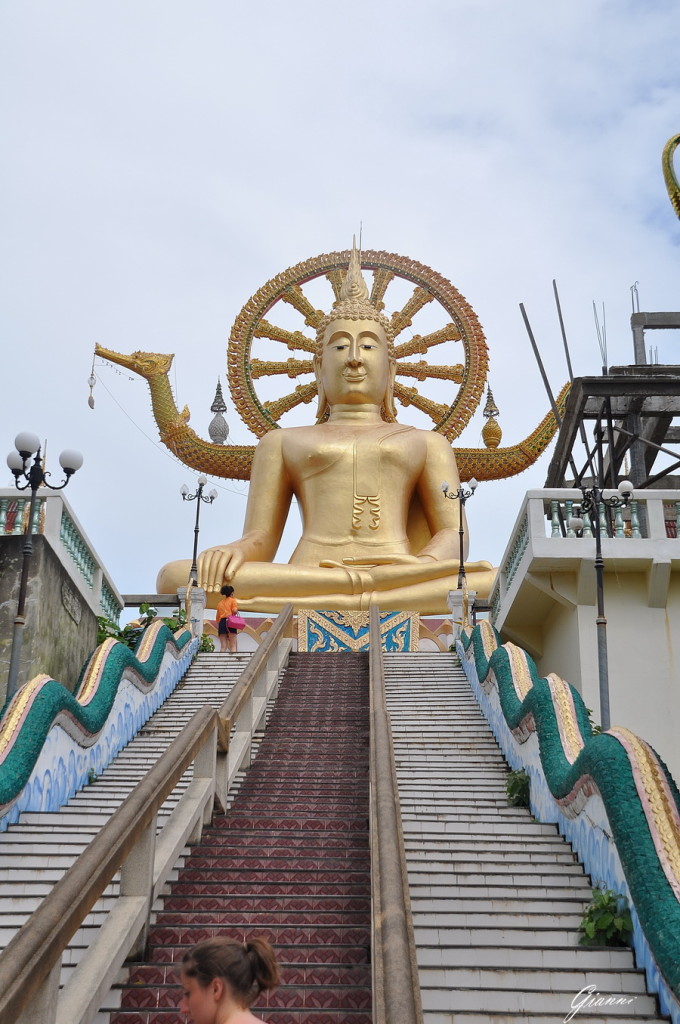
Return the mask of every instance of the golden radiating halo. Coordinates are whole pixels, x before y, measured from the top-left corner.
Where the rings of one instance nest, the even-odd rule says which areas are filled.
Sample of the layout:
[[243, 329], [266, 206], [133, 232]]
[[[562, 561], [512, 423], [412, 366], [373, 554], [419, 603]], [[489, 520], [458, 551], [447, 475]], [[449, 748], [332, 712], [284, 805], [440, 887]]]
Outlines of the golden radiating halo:
[[[386, 311], [394, 326], [397, 373], [394, 396], [403, 406], [413, 405], [430, 417], [436, 430], [451, 440], [459, 436], [479, 404], [485, 385], [488, 366], [488, 351], [483, 331], [471, 306], [452, 284], [427, 266], [405, 257], [380, 251], [361, 252], [362, 271], [374, 271], [369, 300], [378, 308]], [[286, 375], [292, 379], [309, 372], [316, 347], [316, 327], [327, 311], [315, 309], [304, 293], [303, 284], [325, 275], [337, 297], [349, 262], [350, 250], [311, 257], [280, 273], [256, 292], [243, 307], [233, 324], [228, 347], [228, 379], [233, 402], [244, 423], [259, 437], [278, 426], [278, 420], [297, 404], [311, 402], [317, 395], [316, 382], [297, 384], [291, 392], [276, 400], [261, 402], [253, 381], [266, 376]], [[399, 335], [422, 307], [434, 301], [443, 310], [442, 327], [423, 336], [417, 335], [400, 344]], [[451, 381], [460, 386], [450, 406], [435, 402], [422, 395], [414, 385], [402, 383], [399, 378], [421, 381], [431, 378]], [[427, 354], [429, 349], [448, 341], [461, 341], [464, 361], [455, 365], [432, 365], [422, 360], [411, 362], [410, 356]], [[267, 338], [285, 345], [291, 356], [277, 361], [264, 361], [251, 358], [252, 343], [255, 338]], [[415, 286], [412, 295], [400, 309], [390, 312], [385, 298], [393, 278], [409, 281]], [[297, 309], [301, 318], [301, 329], [292, 331], [276, 325], [276, 308], [281, 301]]]

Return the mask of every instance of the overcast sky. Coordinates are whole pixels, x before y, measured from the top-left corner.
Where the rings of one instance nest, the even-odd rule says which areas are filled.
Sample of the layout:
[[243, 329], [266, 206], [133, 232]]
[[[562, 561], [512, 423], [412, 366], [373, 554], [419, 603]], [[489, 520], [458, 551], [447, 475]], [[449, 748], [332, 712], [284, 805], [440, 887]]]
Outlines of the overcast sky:
[[[591, 301], [605, 306], [610, 365], [632, 361], [630, 286], [637, 280], [642, 311], [679, 308], [680, 226], [665, 192], [659, 159], [667, 138], [680, 131], [680, 19], [677, 0], [533, 0], [348, 0], [344, 3], [193, 0], [4, 0], [0, 5], [0, 254], [0, 294], [3, 346], [2, 431], [7, 452], [21, 428], [48, 439], [48, 469], [64, 447], [80, 447], [86, 460], [66, 495], [121, 592], [149, 592], [162, 562], [191, 554], [194, 506], [182, 502], [178, 488], [196, 477], [159, 446], [146, 383], [98, 362], [94, 412], [86, 406], [93, 346], [177, 354], [171, 380], [180, 406], [189, 404], [194, 428], [206, 438], [216, 380], [223, 380], [233, 441], [254, 442], [232, 408], [226, 385], [226, 345], [232, 322], [251, 294], [276, 273], [308, 257], [347, 247], [362, 221], [364, 247], [398, 253], [425, 263], [453, 282], [475, 309], [486, 334], [504, 445], [521, 441], [547, 413], [548, 404], [517, 305], [524, 301], [556, 392], [567, 377], [551, 282], [557, 279], [576, 375], [598, 373], [601, 365]], [[526, 489], [543, 486], [548, 456], [510, 482], [483, 484], [469, 506], [473, 556], [499, 562]], [[201, 548], [240, 536], [247, 485], [218, 480], [219, 499], [202, 516]], [[658, 335], [659, 362], [679, 362], [677, 335]], [[479, 415], [459, 443], [481, 446]], [[286, 538], [280, 560], [291, 554], [293, 529]]]

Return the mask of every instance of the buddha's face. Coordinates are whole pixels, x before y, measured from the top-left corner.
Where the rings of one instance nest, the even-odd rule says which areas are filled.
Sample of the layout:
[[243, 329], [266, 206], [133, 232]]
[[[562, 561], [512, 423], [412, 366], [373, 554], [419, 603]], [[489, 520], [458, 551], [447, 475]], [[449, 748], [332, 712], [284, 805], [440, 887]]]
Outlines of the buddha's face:
[[378, 322], [371, 320], [351, 320], [339, 319], [331, 322], [324, 332], [320, 354], [315, 361], [316, 369], [329, 405], [343, 404], [372, 405], [380, 407], [386, 395], [390, 378], [390, 362], [387, 339], [383, 328]]

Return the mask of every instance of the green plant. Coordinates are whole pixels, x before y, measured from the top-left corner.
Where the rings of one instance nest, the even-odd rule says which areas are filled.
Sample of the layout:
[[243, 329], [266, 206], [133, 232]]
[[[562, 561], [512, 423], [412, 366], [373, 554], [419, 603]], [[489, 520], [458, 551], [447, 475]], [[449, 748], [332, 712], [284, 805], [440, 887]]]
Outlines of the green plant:
[[94, 769], [90, 768], [87, 774], [87, 780], [88, 784], [92, 784], [96, 781], [98, 777]]
[[593, 713], [593, 709], [586, 707], [589, 722], [591, 726], [593, 735], [597, 735], [602, 733], [602, 729], [601, 725], [594, 723], [592, 717]]
[[198, 653], [210, 653], [214, 652], [215, 646], [214, 640], [210, 635], [203, 633], [200, 638], [198, 649]]
[[174, 632], [187, 625], [187, 616], [184, 609], [178, 609], [170, 616], [162, 618], [163, 623]]
[[[98, 616], [97, 621], [98, 625], [97, 640], [98, 645], [111, 638], [123, 643], [134, 651], [145, 628], [158, 617], [158, 610], [147, 603], [142, 603], [139, 607], [140, 614], [137, 620], [122, 627], [117, 623], [104, 616]], [[184, 609], [178, 609], [171, 616], [165, 617], [161, 620], [174, 632], [187, 625], [187, 617]]]
[[601, 882], [593, 891], [591, 902], [586, 909], [579, 927], [580, 936], [579, 945], [598, 946], [628, 946], [633, 927], [628, 901], [625, 896], [605, 887]]
[[530, 807], [530, 779], [527, 773], [524, 769], [509, 772], [506, 782], [506, 793], [508, 805], [522, 807]]
[[105, 616], [97, 616], [97, 646], [110, 637], [119, 640], [122, 631], [119, 624]]

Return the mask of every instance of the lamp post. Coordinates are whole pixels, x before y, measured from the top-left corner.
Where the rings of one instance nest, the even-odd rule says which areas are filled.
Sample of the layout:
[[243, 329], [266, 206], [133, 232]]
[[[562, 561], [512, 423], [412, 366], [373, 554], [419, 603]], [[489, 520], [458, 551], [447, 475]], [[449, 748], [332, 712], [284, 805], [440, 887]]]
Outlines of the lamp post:
[[601, 726], [603, 731], [607, 731], [611, 724], [610, 718], [607, 637], [606, 629], [607, 625], [604, 606], [604, 561], [602, 555], [601, 539], [602, 525], [600, 517], [601, 506], [615, 509], [627, 506], [633, 497], [633, 485], [628, 479], [620, 482], [616, 492], [606, 497], [602, 488], [598, 485], [591, 488], [582, 488], [582, 501], [569, 521], [570, 528], [578, 533], [584, 528], [583, 514], [588, 515], [595, 538], [596, 548], [595, 563], [597, 594], [597, 616], [596, 620], [597, 636], [599, 693]]
[[466, 578], [466, 574], [464, 562], [464, 509], [466, 501], [473, 496], [478, 485], [477, 479], [473, 478], [469, 481], [469, 489], [465, 489], [461, 484], [456, 491], [449, 491], [449, 482], [442, 482], [441, 487], [444, 497], [453, 500], [458, 500], [460, 504], [459, 533], [459, 568], [457, 589], [463, 590], [463, 582]]
[[207, 483], [207, 478], [202, 475], [198, 477], [198, 484], [196, 493], [191, 494], [187, 485], [183, 485], [180, 490], [183, 500], [188, 501], [196, 500], [196, 514], [194, 532], [194, 538], [192, 564], [190, 572], [190, 579], [195, 587], [197, 584], [197, 555], [199, 532], [199, 524], [201, 503], [204, 502], [210, 505], [218, 496], [217, 491], [213, 488], [208, 495], [203, 496], [203, 490]]
[[[11, 699], [16, 694], [20, 658], [25, 622], [25, 607], [30, 566], [33, 549], [32, 534], [37, 492], [42, 485], [54, 490], [63, 489], [68, 483], [72, 475], [82, 466], [83, 458], [80, 452], [73, 450], [64, 450], [59, 457], [59, 461], [66, 478], [61, 485], [54, 485], [48, 482], [47, 478], [50, 474], [44, 470], [41, 460], [41, 450], [40, 439], [32, 433], [22, 432], [15, 439], [16, 450], [10, 453], [7, 458], [7, 464], [15, 477], [15, 485], [18, 490], [31, 489], [31, 496], [28, 519], [24, 534], [22, 565], [17, 612], [15, 617], [8, 678], [7, 699]], [[28, 465], [31, 456], [35, 456], [32, 464]], [[19, 483], [23, 477], [25, 483]]]

